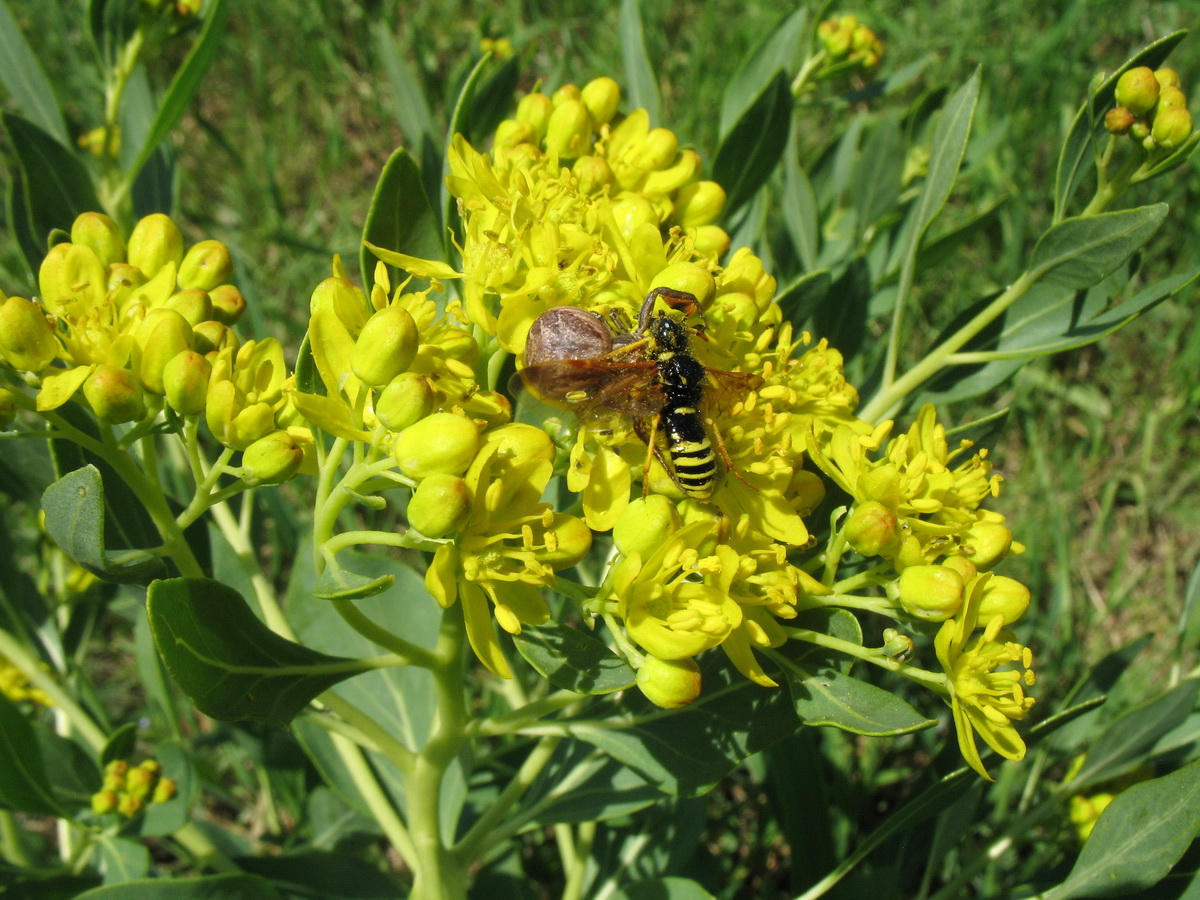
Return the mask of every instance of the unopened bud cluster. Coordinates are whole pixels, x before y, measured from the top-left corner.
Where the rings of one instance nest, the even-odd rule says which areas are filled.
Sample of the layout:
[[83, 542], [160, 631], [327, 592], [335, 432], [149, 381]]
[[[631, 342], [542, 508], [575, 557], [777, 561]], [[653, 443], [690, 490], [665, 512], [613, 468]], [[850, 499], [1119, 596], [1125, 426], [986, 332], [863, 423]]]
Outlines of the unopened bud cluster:
[[1129, 69], [1119, 77], [1115, 90], [1116, 106], [1105, 115], [1105, 128], [1114, 135], [1128, 135], [1148, 152], [1157, 149], [1173, 150], [1184, 144], [1193, 132], [1193, 118], [1187, 107], [1187, 99], [1181, 88], [1180, 78], [1175, 70], [1167, 68], [1152, 69], [1143, 66]]
[[[295, 473], [312, 438], [307, 428], [294, 429], [283, 390], [287, 373], [281, 345], [275, 339], [242, 342], [232, 329], [247, 308], [243, 294], [230, 281], [233, 263], [226, 245], [209, 239], [187, 247], [178, 226], [166, 215], [153, 214], [137, 222], [127, 241], [118, 226], [104, 214], [84, 213], [73, 222], [69, 241], [52, 246], [39, 270], [39, 299], [8, 297], [0, 301], [0, 360], [11, 370], [14, 382], [37, 388], [36, 409], [48, 413], [72, 400], [85, 403], [99, 422], [109, 425], [132, 424], [172, 414], [182, 420], [202, 418], [219, 442], [248, 454], [247, 479], [255, 483], [279, 482]], [[7, 427], [11, 419], [0, 405], [0, 418]]]
[[103, 788], [91, 796], [91, 807], [98, 816], [115, 812], [126, 818], [132, 818], [143, 812], [147, 803], [163, 803], [173, 798], [178, 790], [173, 779], [163, 776], [160, 765], [153, 759], [147, 759], [134, 768], [125, 760], [117, 759], [109, 762], [104, 769]]
[[817, 35], [826, 53], [834, 63], [846, 62], [855, 65], [863, 71], [868, 73], [878, 67], [882, 57], [884, 48], [882, 43], [874, 32], [852, 15], [843, 15], [820, 22], [817, 31]]

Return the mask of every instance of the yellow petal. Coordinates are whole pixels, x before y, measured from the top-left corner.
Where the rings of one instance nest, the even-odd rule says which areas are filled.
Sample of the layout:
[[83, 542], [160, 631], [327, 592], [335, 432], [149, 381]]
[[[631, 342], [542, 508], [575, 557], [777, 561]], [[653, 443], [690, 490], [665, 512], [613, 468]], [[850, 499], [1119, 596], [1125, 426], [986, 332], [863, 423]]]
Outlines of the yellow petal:
[[500, 677], [511, 678], [512, 674], [500, 646], [491, 614], [489, 601], [483, 591], [478, 586], [464, 581], [461, 586], [462, 590], [462, 603], [468, 639], [479, 660], [491, 671]]
[[37, 411], [47, 411], [57, 409], [70, 399], [96, 367], [92, 366], [79, 366], [71, 369], [58, 371], [45, 377], [36, 399]]
[[385, 249], [364, 241], [365, 245], [380, 259], [389, 264], [402, 269], [419, 278], [437, 278], [445, 280], [461, 278], [462, 274], [446, 263], [440, 261], [420, 258]]

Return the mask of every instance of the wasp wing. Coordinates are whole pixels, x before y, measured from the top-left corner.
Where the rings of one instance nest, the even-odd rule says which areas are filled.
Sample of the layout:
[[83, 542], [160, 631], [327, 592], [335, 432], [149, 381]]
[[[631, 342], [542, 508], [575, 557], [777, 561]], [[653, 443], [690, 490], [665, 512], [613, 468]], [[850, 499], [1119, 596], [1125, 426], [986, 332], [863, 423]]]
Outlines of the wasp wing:
[[582, 417], [603, 413], [617, 412], [637, 418], [659, 414], [665, 402], [661, 386], [657, 382], [657, 365], [652, 361], [619, 361], [607, 356], [595, 359], [553, 360], [526, 367], [518, 373], [529, 391], [543, 401], [575, 412]]

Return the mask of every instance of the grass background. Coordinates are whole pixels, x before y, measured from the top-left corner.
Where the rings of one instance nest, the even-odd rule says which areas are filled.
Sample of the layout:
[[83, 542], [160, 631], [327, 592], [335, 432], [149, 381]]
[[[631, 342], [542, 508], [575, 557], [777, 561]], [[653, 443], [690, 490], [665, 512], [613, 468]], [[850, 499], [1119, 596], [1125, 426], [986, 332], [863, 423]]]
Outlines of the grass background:
[[[585, 81], [605, 73], [624, 81], [615, 2], [359, 3], [240, 3], [230, 17], [223, 50], [177, 133], [179, 219], [190, 241], [212, 236], [230, 245], [238, 267], [236, 278], [267, 330], [296, 345], [313, 286], [328, 274], [332, 252], [352, 263], [376, 176], [392, 149], [405, 142], [378, 41], [397, 41], [443, 123], [461, 76], [477, 56], [481, 37], [510, 37], [521, 60], [521, 90]], [[1195, 654], [1176, 655], [1172, 633], [1184, 602], [1187, 579], [1200, 553], [1200, 428], [1200, 344], [1193, 288], [1100, 345], [1030, 366], [981, 405], [949, 410], [951, 421], [1004, 405], [1014, 412], [991, 457], [1008, 480], [998, 504], [1029, 551], [1005, 566], [1032, 587], [1036, 610], [1023, 624], [1023, 637], [1037, 652], [1044, 693], [1055, 694], [1104, 653], [1145, 632], [1155, 633], [1155, 644], [1142, 663], [1148, 691], [1169, 665], [1192, 665]], [[914, 89], [959, 84], [979, 65], [985, 81], [976, 130], [995, 134], [999, 149], [987, 175], [1009, 198], [991, 226], [958, 258], [920, 277], [920, 314], [931, 335], [969, 298], [1016, 275], [1049, 211], [1058, 143], [1094, 72], [1116, 67], [1141, 45], [1192, 22], [1195, 4], [1155, 2], [946, 2], [930, 5], [882, 0], [834, 10], [859, 14], [886, 42], [883, 74], [928, 55], [931, 62]], [[646, 0], [641, 4], [646, 40], [663, 94], [663, 122], [712, 160], [722, 90], [746, 52], [777, 21], [779, 6], [769, 3]], [[98, 85], [82, 25], [81, 4], [8, 0], [52, 79], [74, 130], [80, 133], [100, 122]], [[1164, 198], [1173, 206], [1168, 223], [1146, 256], [1154, 278], [1197, 263], [1200, 180], [1194, 162], [1138, 190], [1129, 204]], [[0, 284], [10, 294], [30, 289], [6, 222], [0, 222]], [[1200, 94], [1200, 41], [1193, 37], [1171, 56], [1190, 97]], [[158, 65], [162, 84], [187, 48], [178, 45]], [[814, 133], [837, 125], [814, 114]], [[969, 206], [972, 198], [957, 194], [952, 203]]]

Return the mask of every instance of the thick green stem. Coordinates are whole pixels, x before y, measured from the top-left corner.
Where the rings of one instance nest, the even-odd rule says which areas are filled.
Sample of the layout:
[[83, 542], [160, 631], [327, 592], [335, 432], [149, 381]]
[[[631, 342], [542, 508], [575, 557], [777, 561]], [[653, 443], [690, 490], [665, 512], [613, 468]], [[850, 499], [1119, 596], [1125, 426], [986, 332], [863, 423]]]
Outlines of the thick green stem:
[[466, 900], [467, 869], [442, 840], [442, 816], [452, 811], [442, 809], [441, 800], [444, 777], [467, 741], [465, 730], [468, 720], [465, 689], [466, 675], [465, 657], [466, 631], [460, 603], [444, 612], [435, 654], [439, 664], [433, 669], [437, 714], [428, 742], [415, 759], [412, 777], [406, 781], [406, 796], [410, 830], [416, 855], [416, 876], [410, 900]]

